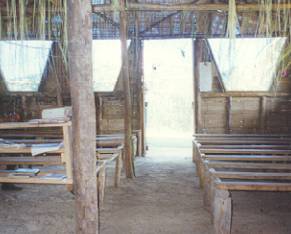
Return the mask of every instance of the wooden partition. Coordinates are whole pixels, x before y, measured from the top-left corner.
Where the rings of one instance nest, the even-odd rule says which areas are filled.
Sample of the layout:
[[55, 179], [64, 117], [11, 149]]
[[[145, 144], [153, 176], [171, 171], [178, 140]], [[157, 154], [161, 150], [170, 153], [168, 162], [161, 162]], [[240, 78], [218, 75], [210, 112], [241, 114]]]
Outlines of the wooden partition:
[[[122, 95], [117, 95], [113, 93], [106, 94], [97, 94], [95, 99], [98, 107], [97, 114], [97, 120], [99, 124], [98, 134], [122, 133], [124, 129], [124, 101]], [[140, 129], [138, 105], [138, 100], [136, 91], [132, 95], [134, 96], [132, 104], [132, 124], [133, 129]]]
[[291, 94], [287, 93], [255, 92], [233, 92], [219, 93], [201, 92], [200, 94], [199, 111], [197, 117], [199, 119], [197, 129], [199, 133], [288, 133], [291, 129]]

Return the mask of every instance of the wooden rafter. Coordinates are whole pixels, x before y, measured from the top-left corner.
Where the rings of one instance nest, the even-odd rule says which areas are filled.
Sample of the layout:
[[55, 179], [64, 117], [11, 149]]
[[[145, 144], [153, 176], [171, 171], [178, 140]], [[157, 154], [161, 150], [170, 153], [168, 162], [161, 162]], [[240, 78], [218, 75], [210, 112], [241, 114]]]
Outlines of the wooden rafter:
[[181, 11], [177, 11], [177, 12], [172, 13], [155, 22], [142, 31], [139, 32], [140, 36], [144, 35], [145, 33], [149, 31], [156, 26], [168, 19], [180, 13], [181, 13]]
[[225, 92], [226, 90], [225, 85], [224, 85], [221, 73], [216, 60], [215, 60], [213, 52], [211, 48], [208, 40], [206, 38], [205, 40], [205, 44], [212, 60], [217, 71], [218, 75], [218, 81], [222, 90], [222, 92]]
[[120, 24], [116, 22], [104, 12], [95, 12], [95, 14], [96, 14], [106, 22], [108, 22], [115, 27], [118, 28], [120, 27]]

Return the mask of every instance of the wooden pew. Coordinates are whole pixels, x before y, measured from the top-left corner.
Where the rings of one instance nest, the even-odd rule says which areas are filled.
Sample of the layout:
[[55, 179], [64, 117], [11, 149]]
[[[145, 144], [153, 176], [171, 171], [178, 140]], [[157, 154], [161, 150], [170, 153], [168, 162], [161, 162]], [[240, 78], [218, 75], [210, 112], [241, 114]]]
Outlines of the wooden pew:
[[232, 213], [232, 206], [231, 191], [268, 191], [291, 192], [291, 167], [288, 163], [289, 168], [285, 168], [287, 172], [276, 171], [268, 172], [263, 172], [257, 169], [256, 171], [218, 171], [212, 168], [209, 171], [211, 175], [210, 178], [211, 178], [209, 191], [209, 195], [211, 203], [212, 216], [214, 225], [215, 233], [218, 234], [227, 234], [231, 233]]
[[[223, 145], [211, 145], [214, 141], [209, 145], [201, 143], [197, 140], [193, 146], [197, 147], [192, 151], [196, 153], [195, 161], [198, 165], [197, 169], [201, 184], [204, 189], [204, 203], [211, 211], [215, 229], [215, 233], [224, 234], [229, 234], [231, 230], [232, 207], [231, 192], [236, 190], [243, 191], [291, 191], [291, 155], [289, 144], [281, 145], [272, 144], [271, 140], [267, 145], [254, 144], [250, 140], [251, 145], [245, 145], [241, 144], [237, 145], [231, 144], [227, 145], [227, 138]], [[254, 143], [257, 137], [253, 137]]]

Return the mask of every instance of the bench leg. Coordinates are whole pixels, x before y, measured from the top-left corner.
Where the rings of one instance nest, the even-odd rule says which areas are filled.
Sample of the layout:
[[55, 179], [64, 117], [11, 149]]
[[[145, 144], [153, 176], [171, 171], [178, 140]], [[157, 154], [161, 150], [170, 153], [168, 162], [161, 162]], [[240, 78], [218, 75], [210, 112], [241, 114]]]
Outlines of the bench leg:
[[201, 156], [199, 150], [196, 145], [196, 144], [193, 143], [193, 160], [195, 160], [196, 169], [196, 173], [199, 179], [200, 188], [203, 188], [204, 182], [204, 181], [203, 164]]
[[122, 167], [122, 154], [120, 154], [116, 159], [115, 173], [114, 182], [114, 186], [117, 187], [119, 186], [120, 182], [121, 173]]
[[230, 234], [231, 232], [232, 212], [232, 202], [229, 191], [223, 190], [215, 189], [215, 192], [213, 206], [213, 212], [214, 232], [216, 234]]
[[211, 184], [212, 186], [211, 177], [211, 172], [210, 174], [208, 167], [206, 165], [202, 165], [206, 168], [204, 168], [204, 173], [203, 196], [203, 201], [205, 208], [209, 211], [211, 211]]
[[100, 208], [103, 204], [105, 192], [106, 173], [106, 171], [105, 166], [101, 168], [98, 174], [97, 181], [98, 186], [97, 186], [99, 197], [98, 195], [99, 199]]
[[67, 184], [66, 187], [69, 192], [74, 193], [74, 192], [73, 189], [74, 191], [73, 185], [74, 184]]
[[201, 157], [199, 154], [199, 158], [197, 162], [197, 170], [199, 177], [199, 181], [200, 187], [202, 190], [205, 183], [205, 170], [203, 162]]
[[194, 142], [192, 142], [192, 162], [196, 164], [196, 146]]
[[[213, 214], [214, 206], [213, 202], [214, 204], [215, 188], [215, 177], [212, 175], [211, 170], [213, 169], [209, 169], [206, 165], [204, 165], [205, 169], [204, 168], [205, 174], [204, 186], [203, 193], [203, 200], [205, 208], [212, 214]], [[212, 222], [213, 224], [213, 215], [211, 220]]]

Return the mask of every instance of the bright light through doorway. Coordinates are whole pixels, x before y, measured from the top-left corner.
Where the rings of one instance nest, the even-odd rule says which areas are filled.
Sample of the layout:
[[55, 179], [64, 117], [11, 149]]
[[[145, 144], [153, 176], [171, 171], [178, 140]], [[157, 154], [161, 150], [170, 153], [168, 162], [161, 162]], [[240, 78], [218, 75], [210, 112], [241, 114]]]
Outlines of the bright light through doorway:
[[191, 143], [191, 136], [193, 132], [193, 113], [192, 109], [193, 91], [193, 75], [192, 40], [188, 39], [178, 39], [176, 40], [146, 40], [144, 43], [144, 69], [146, 93], [145, 97], [148, 104], [146, 111], [146, 133], [149, 144], [176, 145], [183, 145]]

